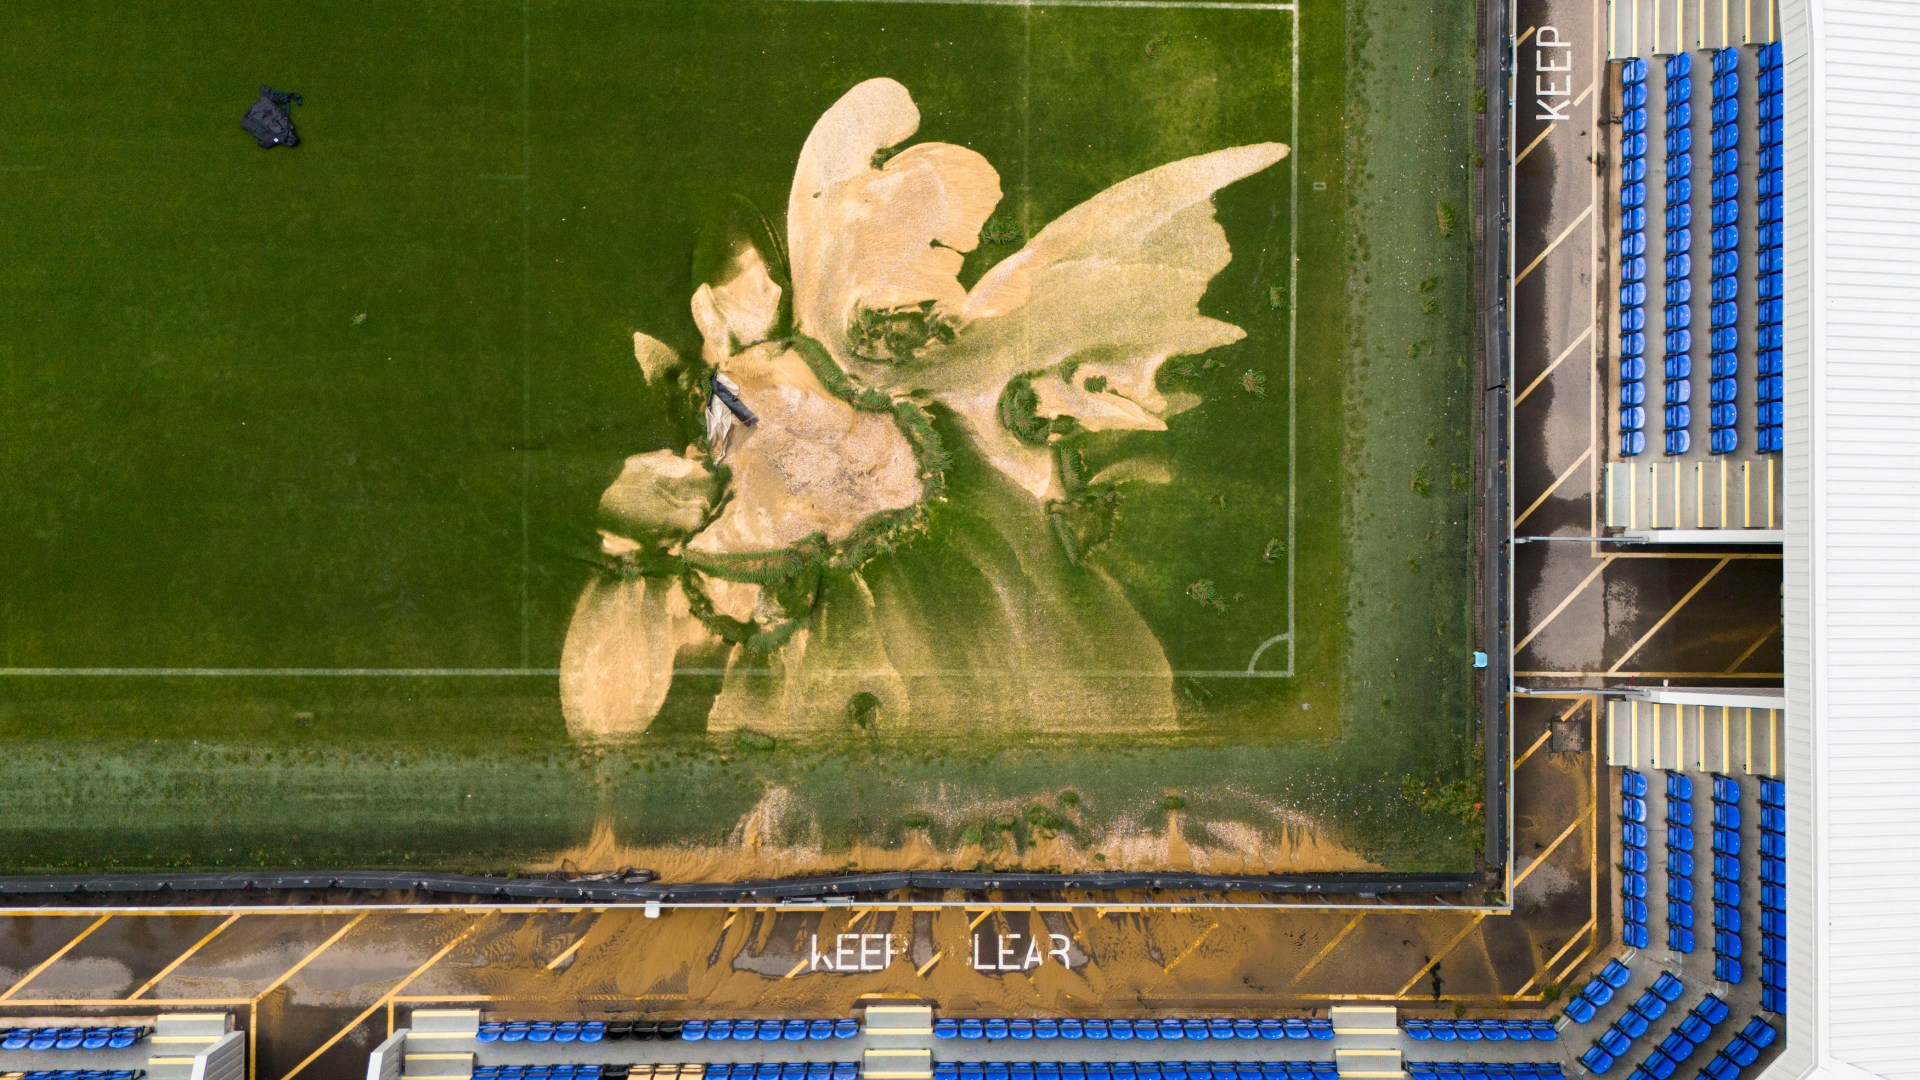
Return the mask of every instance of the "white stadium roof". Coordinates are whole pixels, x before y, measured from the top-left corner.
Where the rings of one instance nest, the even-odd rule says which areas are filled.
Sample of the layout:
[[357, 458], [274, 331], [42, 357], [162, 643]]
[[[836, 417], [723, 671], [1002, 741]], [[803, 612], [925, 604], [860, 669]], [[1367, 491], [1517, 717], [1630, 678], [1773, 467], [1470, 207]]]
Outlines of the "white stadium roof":
[[1789, 993], [1785, 1050], [1766, 1075], [1769, 1080], [1816, 1074], [1920, 1079], [1920, 0], [1779, 0], [1786, 72], [1786, 528], [1784, 583], [1789, 802]]

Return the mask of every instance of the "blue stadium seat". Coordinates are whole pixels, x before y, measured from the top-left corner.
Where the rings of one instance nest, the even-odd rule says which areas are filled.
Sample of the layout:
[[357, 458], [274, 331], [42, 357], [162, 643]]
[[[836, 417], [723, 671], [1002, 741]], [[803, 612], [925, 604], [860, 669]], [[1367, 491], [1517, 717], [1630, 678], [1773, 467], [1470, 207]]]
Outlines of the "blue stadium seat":
[[1684, 984], [1681, 979], [1669, 972], [1662, 972], [1651, 985], [1650, 990], [1665, 1002], [1670, 1003], [1677, 1001], [1684, 991]]
[[1715, 905], [1714, 909], [1715, 917], [1715, 925], [1717, 929], [1738, 933], [1742, 926], [1741, 910], [1738, 906], [1726, 905]]
[[1647, 109], [1643, 106], [1624, 110], [1621, 123], [1623, 131], [1630, 134], [1642, 132], [1646, 129], [1647, 119]]
[[1725, 828], [1715, 828], [1713, 832], [1713, 845], [1716, 852], [1728, 855], [1738, 855], [1740, 851], [1740, 837], [1738, 832], [1733, 829]]
[[1667, 828], [1666, 845], [1670, 851], [1689, 852], [1693, 850], [1694, 841], [1692, 831], [1678, 825]]
[[1732, 351], [1738, 347], [1738, 335], [1736, 329], [1730, 325], [1712, 329], [1710, 336], [1709, 350], [1713, 352], [1723, 352]]
[[1694, 924], [1694, 913], [1691, 905], [1682, 901], [1670, 900], [1668, 907], [1668, 920], [1670, 925], [1689, 930]]
[[1665, 277], [1669, 279], [1686, 278], [1691, 272], [1691, 256], [1684, 252], [1667, 254], [1664, 263]]
[[1716, 406], [1728, 404], [1737, 400], [1738, 388], [1737, 381], [1733, 377], [1712, 378], [1709, 387], [1709, 404]]
[[[1663, 310], [1663, 321], [1668, 329], [1681, 329], [1690, 328], [1692, 307], [1686, 303], [1671, 304]], [[1638, 327], [1626, 327], [1626, 311], [1639, 312], [1643, 309], [1634, 308], [1622, 312], [1622, 329], [1638, 329]], [[1685, 281], [1670, 283], [1668, 287], [1671, 291], [1674, 284], [1687, 285]]]
[[780, 1040], [790, 1042], [799, 1042], [807, 1040], [809, 1026], [806, 1020], [789, 1020], [780, 1026]]
[[[1668, 202], [1673, 203], [1689, 201], [1692, 196], [1692, 183], [1689, 177], [1682, 175], [1669, 178], [1665, 184], [1665, 196]], [[1632, 177], [1622, 177], [1628, 180], [1637, 179]], [[1645, 176], [1642, 169], [1642, 178]]]
[[553, 1031], [552, 1041], [556, 1043], [573, 1043], [578, 1041], [581, 1025], [580, 1021], [563, 1021], [556, 1024]]
[[1690, 425], [1691, 417], [1690, 406], [1685, 404], [1668, 405], [1664, 412], [1664, 428], [1669, 431], [1685, 429]]
[[1622, 81], [1628, 83], [1644, 82], [1648, 74], [1648, 67], [1646, 61], [1640, 58], [1633, 58], [1625, 61], [1622, 66]]
[[[1685, 880], [1690, 877], [1693, 871], [1693, 860], [1691, 854], [1681, 851], [1669, 850], [1667, 854], [1667, 869], [1671, 880]], [[1688, 885], [1691, 891], [1691, 884], [1689, 880]]]
[[1713, 823], [1716, 828], [1738, 829], [1741, 821], [1740, 811], [1737, 804], [1725, 802], [1715, 802], [1713, 808]]
[[1583, 997], [1577, 997], [1569, 1001], [1568, 1005], [1563, 1010], [1563, 1014], [1571, 1023], [1582, 1024], [1591, 1021], [1596, 1011], [1595, 1005]]
[[[478, 1033], [476, 1037], [478, 1042], [485, 1043], [495, 1043], [499, 1041], [505, 1024], [497, 1022], [484, 1022], [480, 1024]], [[0, 1049], [16, 1050], [24, 1046], [24, 1041], [20, 1047], [0, 1043]]]
[[985, 1026], [983, 1021], [977, 1018], [964, 1018], [960, 1020], [959, 1035], [961, 1039], [971, 1041], [979, 1040], [985, 1037]]
[[[1624, 431], [1635, 432], [1644, 430], [1646, 421], [1645, 410], [1639, 407], [1625, 407], [1620, 410], [1620, 428]], [[1644, 828], [1640, 831], [1644, 834]]]
[[[1621, 868], [1627, 871], [1640, 874], [1646, 874], [1648, 866], [1648, 859], [1644, 848], [1623, 847]], [[1627, 387], [1622, 385], [1623, 397]]]
[[1647, 808], [1645, 802], [1642, 798], [1631, 795], [1623, 795], [1621, 802], [1620, 816], [1623, 820], [1633, 822], [1645, 822]]
[[1690, 905], [1693, 899], [1693, 884], [1687, 877], [1675, 875], [1670, 867], [1667, 882], [1667, 895], [1669, 899]]
[[1724, 303], [1733, 301], [1738, 294], [1738, 283], [1734, 277], [1728, 275], [1711, 278], [1709, 285], [1709, 300], [1714, 303]]
[[1709, 374], [1712, 379], [1733, 378], [1738, 374], [1738, 361], [1737, 354], [1731, 353], [1712, 353], [1709, 358]]
[[933, 1022], [933, 1036], [938, 1039], [954, 1039], [959, 1037], [959, 1022], [956, 1018], [940, 1017]]
[[528, 1038], [530, 1025], [526, 1022], [510, 1022], [505, 1025], [501, 1035], [500, 1041], [504, 1043], [514, 1043], [525, 1042]]
[[1685, 826], [1690, 826], [1693, 822], [1693, 812], [1690, 802], [1670, 799], [1666, 809], [1666, 821], [1670, 824]]
[[1689, 75], [1692, 69], [1692, 59], [1690, 55], [1685, 53], [1678, 53], [1666, 59], [1665, 75], [1669, 80]]
[[1713, 859], [1713, 876], [1717, 879], [1728, 881], [1738, 881], [1741, 876], [1741, 868], [1739, 860], [1734, 857], [1716, 853]]
[[1615, 1057], [1596, 1045], [1591, 1047], [1580, 1056], [1580, 1062], [1595, 1074], [1604, 1073], [1610, 1069], [1615, 1061]]
[[1644, 452], [1645, 446], [1645, 437], [1643, 431], [1631, 430], [1623, 430], [1620, 434], [1620, 451], [1623, 456], [1636, 456]]
[[1646, 105], [1648, 95], [1644, 83], [1633, 83], [1623, 86], [1622, 105], [1628, 107], [1637, 107]]

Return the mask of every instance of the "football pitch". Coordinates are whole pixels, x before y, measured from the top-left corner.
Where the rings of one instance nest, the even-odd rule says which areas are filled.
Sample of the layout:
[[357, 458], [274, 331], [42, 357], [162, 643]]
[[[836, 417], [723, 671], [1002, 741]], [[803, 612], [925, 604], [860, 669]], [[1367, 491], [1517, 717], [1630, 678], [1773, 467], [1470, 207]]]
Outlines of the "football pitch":
[[[1467, 871], [1478, 847], [1479, 774], [1472, 709], [1471, 12], [1434, 16], [1417, 3], [952, 3], [773, 0], [756, 3], [318, 5], [267, 26], [244, 4], [197, 3], [151, 18], [102, 4], [28, 4], [0, 51], [0, 214], [11, 223], [4, 288], [0, 605], [0, 871], [238, 867], [653, 868], [669, 881], [902, 868]], [[808, 148], [853, 142], [889, 108], [918, 112], [871, 143], [806, 232]], [[299, 148], [257, 150], [236, 124], [262, 80], [298, 92]], [[718, 436], [701, 411], [716, 370], [764, 414], [750, 432]], [[828, 287], [887, 243], [908, 269], [847, 287], [849, 323], [820, 323]], [[1029, 307], [994, 338], [1009, 280]]]

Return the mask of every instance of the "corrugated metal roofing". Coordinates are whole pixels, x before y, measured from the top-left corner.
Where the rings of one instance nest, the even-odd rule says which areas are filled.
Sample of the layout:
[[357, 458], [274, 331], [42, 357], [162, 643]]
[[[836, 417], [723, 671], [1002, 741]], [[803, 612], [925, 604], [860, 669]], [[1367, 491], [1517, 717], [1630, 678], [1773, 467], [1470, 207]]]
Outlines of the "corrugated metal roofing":
[[1769, 1076], [1797, 1076], [1812, 1069], [1920, 1080], [1920, 542], [1920, 161], [1920, 0], [1780, 0], [1786, 59], [1786, 650], [1789, 807], [1789, 988], [1787, 1048]]

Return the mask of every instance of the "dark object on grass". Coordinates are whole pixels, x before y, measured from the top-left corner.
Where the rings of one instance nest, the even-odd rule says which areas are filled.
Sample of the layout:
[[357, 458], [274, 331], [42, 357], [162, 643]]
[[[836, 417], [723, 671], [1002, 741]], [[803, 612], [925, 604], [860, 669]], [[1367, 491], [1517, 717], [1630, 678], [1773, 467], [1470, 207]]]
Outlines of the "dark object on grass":
[[711, 395], [743, 422], [750, 427], [757, 424], [758, 418], [737, 395], [737, 388], [722, 376], [716, 374], [711, 382]]
[[262, 84], [259, 98], [245, 114], [241, 125], [256, 141], [261, 148], [298, 145], [299, 139], [288, 108], [289, 104], [303, 104], [302, 95], [290, 92], [277, 92]]

